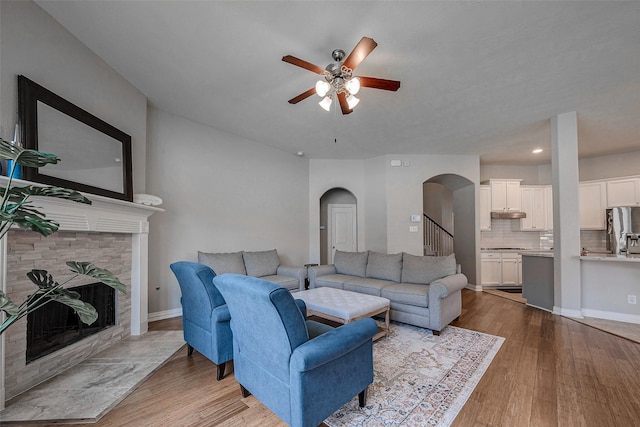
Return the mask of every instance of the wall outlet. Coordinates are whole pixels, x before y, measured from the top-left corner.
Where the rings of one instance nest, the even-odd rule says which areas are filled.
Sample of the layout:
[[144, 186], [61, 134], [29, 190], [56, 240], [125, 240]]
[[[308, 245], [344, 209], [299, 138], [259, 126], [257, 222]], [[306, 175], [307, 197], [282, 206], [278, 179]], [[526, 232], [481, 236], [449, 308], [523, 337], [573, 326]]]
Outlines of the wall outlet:
[[628, 304], [637, 304], [636, 295], [629, 295], [628, 294], [627, 299]]
[[409, 229], [410, 232], [418, 232], [418, 227], [416, 226], [410, 226]]

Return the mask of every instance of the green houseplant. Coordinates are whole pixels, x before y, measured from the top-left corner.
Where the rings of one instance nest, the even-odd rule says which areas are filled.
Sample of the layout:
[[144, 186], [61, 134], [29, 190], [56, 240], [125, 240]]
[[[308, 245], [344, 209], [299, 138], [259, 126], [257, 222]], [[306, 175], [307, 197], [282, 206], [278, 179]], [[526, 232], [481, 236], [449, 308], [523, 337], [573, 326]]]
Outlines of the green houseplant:
[[[23, 186], [25, 187], [11, 186], [13, 173], [17, 165], [29, 167], [40, 167], [50, 164], [57, 164], [60, 159], [53, 154], [23, 148], [13, 143], [0, 138], [0, 159], [13, 161], [9, 173], [9, 179], [6, 188], [0, 187], [1, 202], [0, 209], [0, 239], [4, 237], [13, 224], [23, 229], [34, 231], [46, 237], [57, 231], [60, 225], [49, 219], [33, 205], [32, 196], [53, 197], [91, 205], [90, 200], [78, 192], [68, 189], [57, 187]], [[0, 290], [0, 310], [7, 315], [0, 325], [0, 334], [18, 320], [51, 301], [56, 301], [72, 308], [84, 324], [92, 324], [97, 319], [98, 315], [94, 307], [80, 300], [80, 295], [63, 287], [79, 276], [88, 276], [122, 292], [126, 292], [126, 287], [114, 274], [89, 262], [70, 261], [66, 263], [73, 275], [59, 284], [46, 270], [34, 269], [26, 275], [39, 288], [19, 305], [15, 304], [4, 292]]]

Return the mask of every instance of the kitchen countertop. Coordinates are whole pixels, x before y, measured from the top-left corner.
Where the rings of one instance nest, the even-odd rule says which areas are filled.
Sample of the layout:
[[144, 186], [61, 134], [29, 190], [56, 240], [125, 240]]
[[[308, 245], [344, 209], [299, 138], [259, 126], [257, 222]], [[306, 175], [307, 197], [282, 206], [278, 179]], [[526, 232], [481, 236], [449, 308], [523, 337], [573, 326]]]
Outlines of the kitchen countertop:
[[518, 252], [523, 256], [542, 257], [546, 257], [553, 258], [554, 256], [554, 252], [552, 251], [521, 251], [523, 252]]
[[580, 256], [580, 259], [586, 261], [594, 261], [617, 262], [640, 262], [640, 255], [633, 255], [627, 256], [610, 254], [596, 253], [592, 253], [594, 254], [589, 254], [585, 256]]

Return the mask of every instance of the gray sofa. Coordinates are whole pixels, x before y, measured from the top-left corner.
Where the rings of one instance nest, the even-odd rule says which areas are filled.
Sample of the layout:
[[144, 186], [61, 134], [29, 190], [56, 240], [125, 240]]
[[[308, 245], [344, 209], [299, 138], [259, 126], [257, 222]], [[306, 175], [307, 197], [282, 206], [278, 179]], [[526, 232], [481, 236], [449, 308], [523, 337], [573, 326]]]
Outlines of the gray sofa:
[[307, 273], [305, 267], [291, 267], [280, 265], [280, 260], [276, 249], [265, 251], [247, 252], [243, 251], [230, 253], [207, 253], [198, 251], [198, 263], [209, 266], [218, 275], [229, 273], [241, 274], [260, 278], [280, 285], [288, 289], [292, 292], [296, 292], [305, 288], [305, 281]]
[[437, 335], [447, 325], [460, 316], [462, 304], [461, 299], [461, 289], [467, 286], [467, 277], [459, 272], [454, 254], [446, 257], [416, 256], [404, 253], [396, 254], [384, 254], [373, 252], [349, 252], [335, 251], [334, 264], [308, 267], [309, 288], [313, 288], [325, 286], [388, 298], [390, 302], [390, 319], [430, 329]]

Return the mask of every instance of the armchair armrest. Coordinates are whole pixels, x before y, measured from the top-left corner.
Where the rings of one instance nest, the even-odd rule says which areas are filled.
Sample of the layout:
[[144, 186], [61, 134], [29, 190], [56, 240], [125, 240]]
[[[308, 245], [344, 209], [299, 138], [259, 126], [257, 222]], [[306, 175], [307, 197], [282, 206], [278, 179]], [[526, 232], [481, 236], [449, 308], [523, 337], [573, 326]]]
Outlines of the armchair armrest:
[[300, 310], [302, 314], [305, 319], [307, 318], [307, 312], [306, 303], [301, 299], [294, 299], [295, 302]]
[[212, 320], [216, 321], [217, 322], [222, 322], [229, 321], [231, 318], [228, 308], [229, 307], [225, 304], [219, 306], [212, 310], [211, 316]]
[[371, 341], [373, 337], [377, 332], [377, 326], [374, 320], [370, 318], [365, 318], [354, 322], [343, 325], [306, 342], [295, 349], [292, 354], [290, 361], [290, 368], [292, 372], [307, 372], [349, 353], [367, 341]]
[[464, 274], [458, 273], [441, 278], [434, 281], [429, 285], [429, 300], [432, 301], [438, 298], [442, 299], [455, 292], [462, 289], [467, 286], [468, 280]]
[[308, 268], [309, 288], [315, 288], [315, 279], [320, 276], [332, 274], [336, 274], [336, 267], [332, 264], [330, 265], [326, 265], [312, 266]]

